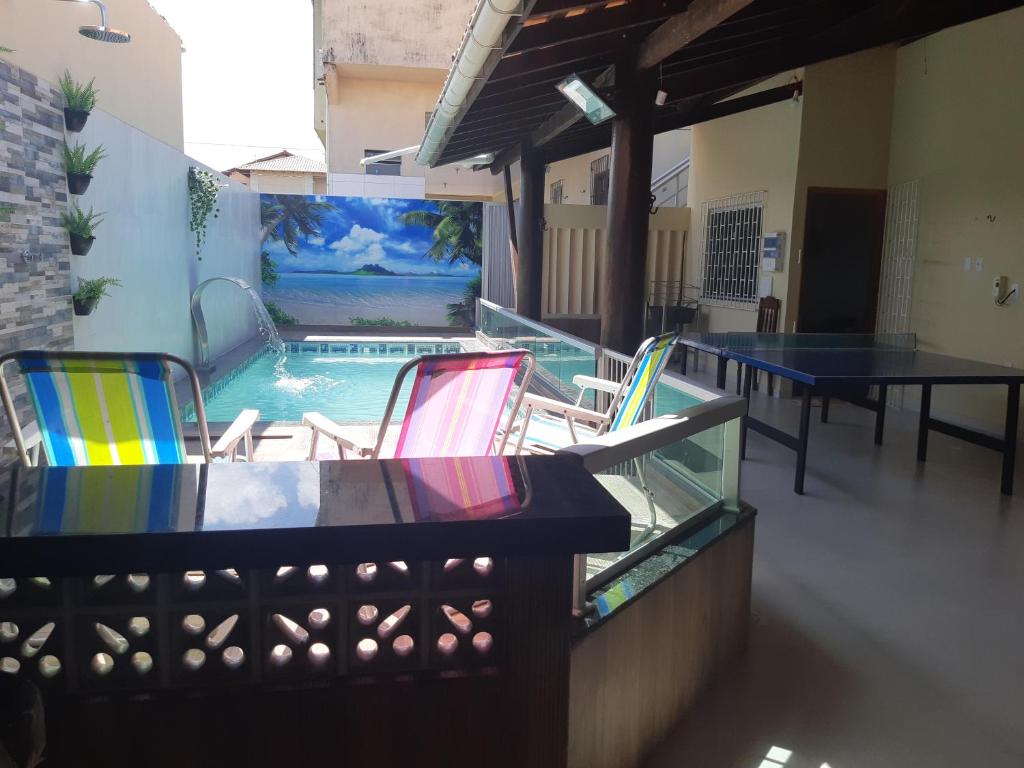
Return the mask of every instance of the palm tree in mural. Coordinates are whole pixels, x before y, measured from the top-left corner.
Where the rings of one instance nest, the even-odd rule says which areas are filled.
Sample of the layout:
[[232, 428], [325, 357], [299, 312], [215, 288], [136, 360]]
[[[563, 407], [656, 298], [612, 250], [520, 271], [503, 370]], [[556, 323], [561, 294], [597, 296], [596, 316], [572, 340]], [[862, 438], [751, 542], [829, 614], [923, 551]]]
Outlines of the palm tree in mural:
[[309, 237], [320, 235], [319, 228], [325, 213], [334, 207], [329, 203], [318, 201], [299, 195], [264, 195], [261, 199], [261, 246], [269, 239], [283, 242], [289, 253], [296, 256], [299, 246], [299, 236]]
[[475, 314], [476, 300], [482, 295], [482, 276], [478, 274], [466, 284], [461, 302], [447, 303], [447, 318], [450, 326], [473, 326], [475, 322]]
[[453, 264], [463, 261], [478, 265], [482, 264], [482, 213], [480, 203], [444, 200], [437, 202], [437, 210], [415, 210], [404, 213], [398, 219], [407, 226], [422, 226], [433, 230], [433, 243], [424, 255], [436, 262], [446, 262]]

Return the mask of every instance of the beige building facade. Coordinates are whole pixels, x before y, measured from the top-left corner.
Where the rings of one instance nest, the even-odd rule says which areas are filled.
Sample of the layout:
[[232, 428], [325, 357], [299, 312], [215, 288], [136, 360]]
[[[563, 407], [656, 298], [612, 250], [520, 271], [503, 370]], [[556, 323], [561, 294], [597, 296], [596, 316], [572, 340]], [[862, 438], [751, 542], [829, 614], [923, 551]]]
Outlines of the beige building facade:
[[56, 83], [67, 69], [77, 81], [94, 79], [99, 93], [98, 107], [178, 150], [183, 150], [182, 64], [182, 42], [170, 24], [144, 0], [106, 0], [111, 27], [128, 31], [133, 37], [130, 44], [107, 44], [87, 39], [78, 33], [79, 26], [99, 24], [99, 11], [91, 3], [60, 3], [41, 0], [1, 0], [0, 5], [0, 46], [15, 50], [5, 58], [18, 66], [52, 83]]
[[[1018, 292], [1000, 306], [993, 295], [993, 280], [1005, 277], [1003, 294], [1024, 281], [1024, 256], [1019, 245], [1024, 228], [1024, 150], [1019, 138], [1024, 130], [1024, 107], [1006, 94], [1019, 92], [1024, 64], [1024, 10], [1016, 10], [943, 31], [906, 45], [880, 48], [786, 73], [756, 87], [760, 90], [799, 77], [805, 82], [802, 98], [694, 126], [690, 202], [693, 212], [693, 234], [686, 258], [686, 280], [706, 289], [708, 253], [701, 215], [721, 202], [758, 194], [763, 197], [762, 232], [782, 232], [786, 239], [779, 272], [759, 264], [760, 292], [782, 300], [782, 331], [801, 330], [808, 224], [808, 200], [816, 190], [884, 193], [888, 199], [878, 287], [877, 331], [915, 331], [921, 349], [1024, 368], [1024, 304]], [[937, 389], [932, 409], [969, 425], [1001, 429], [1006, 394], [991, 387]], [[711, 330], [754, 330], [757, 301], [739, 305], [704, 296], [704, 325]], [[918, 392], [908, 388], [905, 405], [915, 407]], [[831, 289], [840, 293], [847, 287], [837, 283]]]
[[314, 0], [314, 68], [318, 76], [314, 122], [326, 150], [329, 194], [423, 198], [492, 199], [501, 182], [489, 174], [455, 166], [433, 169], [418, 166], [410, 154], [383, 164], [365, 166], [359, 163], [366, 156], [417, 146], [442, 87], [452, 55], [457, 48], [475, 6], [475, 0], [412, 0], [406, 3], [384, 3], [374, 0]]
[[[369, 168], [359, 162], [368, 154], [389, 152], [418, 145], [476, 4], [475, 0], [411, 0], [401, 3], [366, 0], [314, 0], [314, 68], [317, 74], [314, 123], [326, 150], [328, 170], [327, 185], [330, 194], [349, 195], [504, 200], [502, 177], [456, 165], [428, 169], [415, 163], [413, 153], [397, 158], [385, 168]], [[608, 149], [549, 164], [547, 174], [548, 202], [579, 205], [604, 204], [593, 188]], [[689, 156], [690, 130], [669, 131], [656, 137], [652, 179], [658, 178]], [[683, 191], [666, 204], [685, 205], [686, 170], [678, 179], [674, 175], [665, 185], [665, 194]], [[562, 199], [555, 200], [556, 189], [561, 189]]]

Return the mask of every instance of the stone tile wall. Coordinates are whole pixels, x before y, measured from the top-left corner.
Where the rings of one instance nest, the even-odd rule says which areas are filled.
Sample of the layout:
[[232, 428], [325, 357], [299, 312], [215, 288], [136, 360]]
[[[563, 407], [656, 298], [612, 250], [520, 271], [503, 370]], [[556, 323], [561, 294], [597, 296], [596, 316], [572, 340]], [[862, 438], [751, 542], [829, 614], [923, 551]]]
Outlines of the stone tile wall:
[[[61, 92], [44, 81], [6, 61], [0, 59], [0, 352], [32, 348], [62, 349], [73, 346], [70, 251], [66, 234], [60, 223], [60, 214], [67, 207], [68, 194], [61, 155], [64, 138]], [[22, 424], [33, 417], [20, 378], [8, 368], [8, 381], [13, 383]], [[9, 441], [10, 431], [6, 417], [0, 414], [0, 445]]]

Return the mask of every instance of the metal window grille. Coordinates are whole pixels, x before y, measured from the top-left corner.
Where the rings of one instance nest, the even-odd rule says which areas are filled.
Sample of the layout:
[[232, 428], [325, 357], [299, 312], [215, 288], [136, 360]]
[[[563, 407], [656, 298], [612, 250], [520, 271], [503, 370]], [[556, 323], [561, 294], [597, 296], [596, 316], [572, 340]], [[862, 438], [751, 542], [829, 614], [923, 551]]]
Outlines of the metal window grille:
[[561, 204], [564, 198], [563, 185], [563, 181], [560, 180], [553, 183], [550, 187], [550, 204]]
[[[370, 175], [379, 175], [400, 176], [402, 160], [401, 157], [394, 158], [366, 164], [365, 167], [365, 174]], [[385, 153], [392, 150], [384, 150], [368, 149], [364, 151], [364, 157], [369, 157]]]
[[609, 156], [606, 155], [592, 161], [590, 170], [591, 184], [591, 205], [608, 205], [609, 178]]
[[702, 255], [703, 260], [701, 296], [705, 301], [746, 308], [755, 308], [758, 300], [758, 282], [763, 230], [763, 213], [766, 193], [761, 191], [703, 202], [701, 215]]
[[[917, 179], [891, 187], [888, 192], [884, 239], [876, 323], [876, 333], [908, 333], [911, 329], [910, 317], [918, 235], [919, 186]], [[888, 404], [899, 409], [903, 406], [904, 386], [888, 388]]]

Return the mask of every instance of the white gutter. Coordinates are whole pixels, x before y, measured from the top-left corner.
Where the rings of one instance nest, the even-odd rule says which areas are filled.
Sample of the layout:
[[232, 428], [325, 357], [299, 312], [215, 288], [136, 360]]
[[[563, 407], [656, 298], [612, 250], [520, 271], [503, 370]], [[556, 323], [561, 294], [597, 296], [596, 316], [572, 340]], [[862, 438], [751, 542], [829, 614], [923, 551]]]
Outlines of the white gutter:
[[385, 152], [375, 155], [366, 157], [360, 160], [360, 165], [365, 165], [384, 161], [412, 154], [420, 149], [420, 145], [416, 145], [407, 148]]
[[419, 165], [432, 166], [441, 154], [443, 143], [456, 125], [456, 120], [467, 106], [467, 98], [474, 83], [480, 78], [481, 72], [491, 54], [500, 48], [503, 34], [512, 16], [521, 15], [523, 0], [478, 0], [477, 6], [447, 77], [437, 104], [432, 114], [415, 160]]

